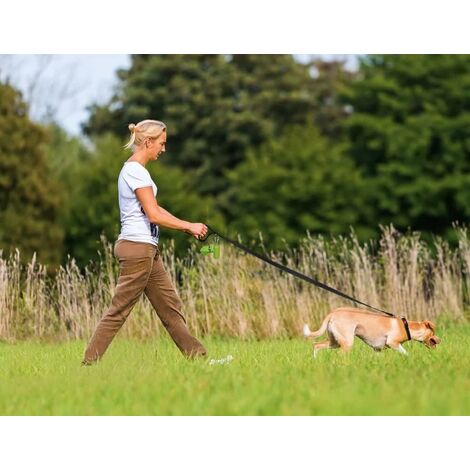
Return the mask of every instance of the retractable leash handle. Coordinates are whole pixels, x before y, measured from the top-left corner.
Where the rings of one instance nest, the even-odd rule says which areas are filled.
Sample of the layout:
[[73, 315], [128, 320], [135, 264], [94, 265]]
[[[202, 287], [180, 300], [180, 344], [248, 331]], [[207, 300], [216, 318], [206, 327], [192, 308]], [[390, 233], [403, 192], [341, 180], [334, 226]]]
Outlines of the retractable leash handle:
[[198, 241], [204, 242], [211, 236], [217, 234], [210, 226], [206, 225], [208, 229], [208, 232], [206, 236], [204, 237], [198, 237]]
[[[211, 236], [216, 236], [251, 255], [260, 259], [265, 262], [274, 266], [279, 269], [316, 286], [322, 289], [347, 299], [353, 302], [393, 317], [397, 317], [397, 315], [387, 311], [374, 307], [356, 299], [342, 292], [308, 276], [285, 266], [263, 255], [258, 254], [249, 248], [235, 241], [228, 238], [208, 225], [206, 224], [209, 230], [207, 235], [203, 238], [199, 238], [199, 241], [204, 242]], [[409, 336], [408, 330], [407, 335]]]

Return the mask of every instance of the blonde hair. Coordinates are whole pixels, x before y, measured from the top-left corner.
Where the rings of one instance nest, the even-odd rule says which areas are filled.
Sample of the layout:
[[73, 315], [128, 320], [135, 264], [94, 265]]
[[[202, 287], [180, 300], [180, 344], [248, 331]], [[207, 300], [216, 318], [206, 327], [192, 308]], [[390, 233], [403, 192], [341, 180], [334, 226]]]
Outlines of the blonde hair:
[[136, 124], [131, 123], [128, 127], [130, 132], [131, 132], [131, 136], [124, 148], [128, 149], [133, 148], [140, 145], [144, 142], [146, 138], [157, 138], [164, 132], [166, 132], [166, 125], [160, 121], [147, 119], [139, 122], [140, 123]]

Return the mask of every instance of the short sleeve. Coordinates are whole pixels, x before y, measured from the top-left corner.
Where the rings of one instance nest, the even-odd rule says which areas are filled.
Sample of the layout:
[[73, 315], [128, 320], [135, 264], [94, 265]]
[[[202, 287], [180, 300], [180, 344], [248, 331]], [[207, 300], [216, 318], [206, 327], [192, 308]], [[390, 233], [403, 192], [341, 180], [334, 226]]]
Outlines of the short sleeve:
[[124, 172], [123, 177], [125, 181], [133, 191], [140, 188], [145, 187], [152, 187], [153, 183], [150, 175], [147, 170], [139, 165], [129, 165], [129, 163], [126, 167], [126, 171]]

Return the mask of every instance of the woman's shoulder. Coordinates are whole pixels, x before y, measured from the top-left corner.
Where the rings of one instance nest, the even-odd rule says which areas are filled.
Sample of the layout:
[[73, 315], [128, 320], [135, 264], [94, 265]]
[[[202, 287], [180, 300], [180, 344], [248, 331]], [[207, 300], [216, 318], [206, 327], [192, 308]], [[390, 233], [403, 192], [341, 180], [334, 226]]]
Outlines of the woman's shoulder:
[[140, 163], [136, 161], [132, 161], [128, 160], [129, 161], [124, 162], [123, 166], [121, 170], [122, 171], [129, 173], [140, 173], [149, 174], [148, 170]]
[[149, 172], [143, 165], [138, 162], [130, 161], [126, 161], [123, 165], [118, 178], [119, 185], [124, 185], [124, 181], [134, 191], [138, 188], [146, 186], [156, 186]]

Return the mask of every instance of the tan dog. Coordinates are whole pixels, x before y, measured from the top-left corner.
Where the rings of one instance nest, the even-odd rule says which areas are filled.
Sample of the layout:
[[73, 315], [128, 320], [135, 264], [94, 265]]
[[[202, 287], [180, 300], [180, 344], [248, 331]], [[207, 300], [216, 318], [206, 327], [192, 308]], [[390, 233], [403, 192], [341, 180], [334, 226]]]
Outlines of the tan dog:
[[[319, 330], [311, 333], [308, 325], [304, 325], [304, 336], [311, 338], [319, 337], [327, 331], [329, 339], [313, 344], [314, 358], [320, 349], [339, 348], [343, 351], [351, 350], [355, 335], [377, 351], [388, 347], [407, 355], [406, 351], [401, 344], [409, 340], [404, 323], [401, 318], [387, 316], [355, 308], [342, 307], [336, 309], [326, 316]], [[434, 348], [442, 341], [435, 334], [435, 325], [430, 321], [417, 322], [411, 321], [408, 322], [411, 339], [424, 343], [427, 347]]]

